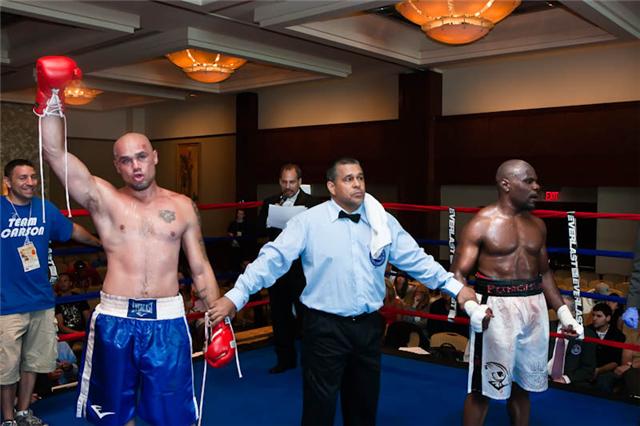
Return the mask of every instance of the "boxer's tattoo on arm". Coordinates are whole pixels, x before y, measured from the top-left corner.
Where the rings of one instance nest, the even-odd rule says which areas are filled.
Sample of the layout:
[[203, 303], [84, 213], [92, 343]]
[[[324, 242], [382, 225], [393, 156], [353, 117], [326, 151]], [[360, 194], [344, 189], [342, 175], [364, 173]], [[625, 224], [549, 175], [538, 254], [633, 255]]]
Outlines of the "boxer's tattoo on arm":
[[176, 216], [174, 211], [168, 210], [160, 210], [159, 215], [165, 222], [170, 223], [176, 219]]
[[206, 288], [201, 289], [195, 288], [194, 293], [195, 291], [195, 296], [199, 299], [205, 299], [207, 295], [207, 293]]
[[201, 218], [199, 210], [197, 206], [193, 200], [191, 201], [192, 205], [192, 206], [197, 217], [199, 226], [201, 227]]
[[206, 249], [202, 235], [201, 222], [201, 218], [199, 210], [197, 206], [193, 200], [191, 202], [195, 213], [198, 220], [198, 225], [200, 229], [200, 236], [199, 241], [198, 241], [201, 248], [202, 252], [206, 259], [207, 255]]

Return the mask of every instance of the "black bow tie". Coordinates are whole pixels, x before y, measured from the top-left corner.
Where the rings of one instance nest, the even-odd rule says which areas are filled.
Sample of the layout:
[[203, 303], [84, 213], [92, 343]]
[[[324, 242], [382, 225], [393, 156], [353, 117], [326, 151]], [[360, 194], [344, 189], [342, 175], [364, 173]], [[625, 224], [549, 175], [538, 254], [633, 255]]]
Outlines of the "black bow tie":
[[343, 218], [347, 218], [354, 222], [354, 223], [358, 223], [360, 221], [361, 215], [356, 213], [354, 214], [349, 214], [344, 211], [340, 211], [339, 214], [338, 218], [340, 219]]

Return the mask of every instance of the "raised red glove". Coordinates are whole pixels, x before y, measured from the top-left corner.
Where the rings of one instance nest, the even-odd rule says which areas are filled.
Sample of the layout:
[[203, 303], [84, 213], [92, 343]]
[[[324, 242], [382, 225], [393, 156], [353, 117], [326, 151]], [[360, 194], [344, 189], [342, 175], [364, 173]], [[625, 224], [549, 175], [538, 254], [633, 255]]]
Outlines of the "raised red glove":
[[[38, 59], [36, 63], [37, 88], [36, 99], [36, 103], [34, 107], [34, 113], [39, 116], [47, 115], [49, 114], [62, 116], [64, 101], [64, 89], [72, 79], [82, 79], [82, 72], [74, 60], [63, 56], [46, 56]], [[52, 97], [55, 92], [60, 100], [59, 104], [53, 105], [51, 109], [47, 109], [47, 104]]]
[[212, 336], [205, 353], [205, 358], [209, 365], [216, 368], [222, 367], [229, 363], [235, 357], [236, 345], [235, 339], [229, 323], [226, 321], [221, 322], [214, 327], [212, 331]]

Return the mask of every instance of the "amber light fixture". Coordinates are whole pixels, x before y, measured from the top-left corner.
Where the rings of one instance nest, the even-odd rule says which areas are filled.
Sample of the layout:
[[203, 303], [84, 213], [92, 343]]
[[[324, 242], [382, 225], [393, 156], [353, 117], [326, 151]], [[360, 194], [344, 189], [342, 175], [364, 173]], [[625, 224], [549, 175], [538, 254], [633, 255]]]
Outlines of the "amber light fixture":
[[170, 53], [166, 55], [169, 60], [183, 70], [189, 78], [200, 82], [209, 83], [215, 83], [223, 81], [230, 77], [233, 72], [247, 62], [246, 60], [217, 53], [211, 53], [193, 49], [186, 49], [182, 51]]
[[410, 21], [420, 26], [425, 34], [436, 41], [447, 44], [458, 45], [471, 43], [483, 37], [500, 21], [509, 15], [522, 2], [519, 0], [405, 0], [395, 6], [397, 11]]
[[65, 103], [72, 105], [85, 105], [93, 101], [97, 95], [98, 95], [104, 92], [97, 89], [93, 89], [88, 87], [80, 80], [72, 80], [67, 87], [66, 86], [64, 91], [65, 99]]

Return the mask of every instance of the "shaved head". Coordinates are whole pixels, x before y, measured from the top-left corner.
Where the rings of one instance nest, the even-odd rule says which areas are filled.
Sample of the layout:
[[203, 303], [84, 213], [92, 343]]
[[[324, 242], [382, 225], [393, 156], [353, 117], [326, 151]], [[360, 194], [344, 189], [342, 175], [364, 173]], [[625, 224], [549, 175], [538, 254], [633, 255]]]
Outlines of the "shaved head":
[[152, 146], [148, 138], [143, 134], [131, 132], [132, 133], [127, 133], [120, 137], [114, 144], [113, 148], [113, 152], [114, 158], [117, 158], [118, 154], [122, 149], [130, 144], [136, 144], [140, 148], [147, 149], [151, 152], [153, 150]]
[[530, 164], [523, 160], [517, 159], [511, 159], [502, 163], [497, 169], [495, 179], [497, 184], [500, 185], [500, 182], [504, 179], [509, 179], [520, 174], [524, 170], [528, 169], [533, 170], [533, 168]]

